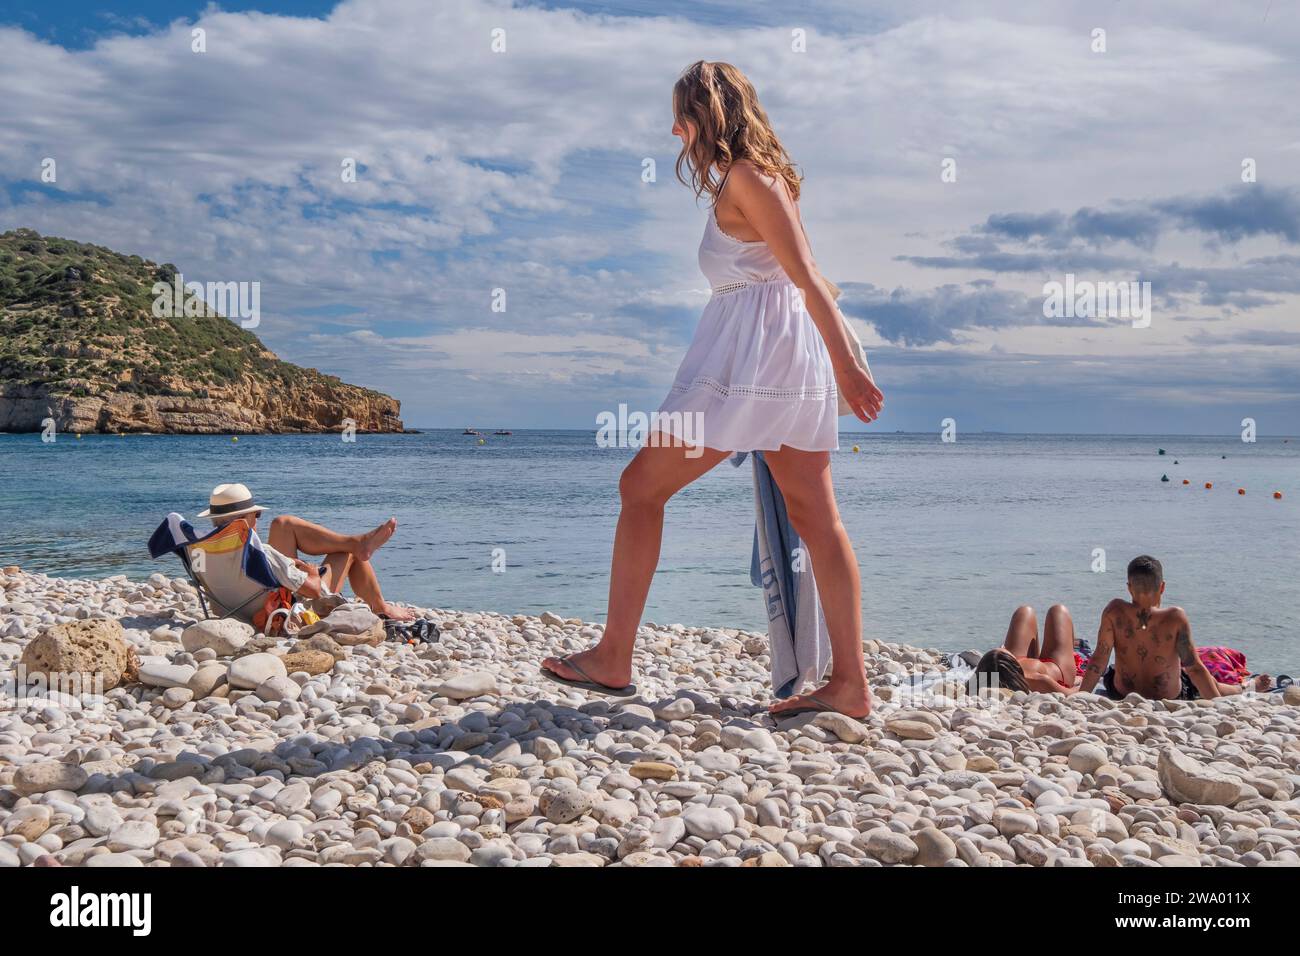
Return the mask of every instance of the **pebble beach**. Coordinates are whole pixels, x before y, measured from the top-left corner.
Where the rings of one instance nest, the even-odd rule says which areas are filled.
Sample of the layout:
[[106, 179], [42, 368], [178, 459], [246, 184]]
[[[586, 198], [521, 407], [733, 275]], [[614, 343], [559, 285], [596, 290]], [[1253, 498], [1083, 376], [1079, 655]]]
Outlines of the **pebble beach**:
[[[1263, 867], [1300, 865], [1300, 689], [1189, 702], [996, 692], [976, 699], [959, 684], [939, 682], [923, 697], [906, 692], [915, 676], [945, 672], [949, 660], [938, 651], [871, 640], [863, 642], [876, 706], [864, 721], [825, 713], [772, 723], [766, 635], [739, 630], [646, 624], [637, 643], [637, 698], [616, 700], [568, 692], [538, 676], [541, 658], [583, 649], [600, 637], [599, 626], [548, 612], [536, 617], [420, 608], [442, 633], [433, 643], [363, 642], [344, 646], [327, 637], [270, 639], [234, 622], [204, 622], [196, 593], [183, 578], [64, 580], [8, 567], [0, 578], [0, 866], [894, 866]], [[99, 676], [103, 692], [77, 696], [24, 683], [43, 667]]]

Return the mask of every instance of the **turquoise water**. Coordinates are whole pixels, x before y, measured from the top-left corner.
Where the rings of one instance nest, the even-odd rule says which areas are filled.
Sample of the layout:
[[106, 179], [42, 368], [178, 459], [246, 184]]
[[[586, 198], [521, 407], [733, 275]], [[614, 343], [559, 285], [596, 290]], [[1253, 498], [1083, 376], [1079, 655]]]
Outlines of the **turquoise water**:
[[[862, 567], [867, 635], [952, 650], [997, 644], [1015, 605], [1067, 603], [1082, 635], [1093, 638], [1102, 606], [1123, 591], [1125, 564], [1135, 553], [1150, 552], [1165, 562], [1168, 601], [1188, 608], [1197, 643], [1238, 645], [1256, 669], [1296, 672], [1300, 578], [1300, 440], [1169, 437], [963, 435], [952, 445], [934, 435], [846, 435], [833, 467], [842, 511]], [[424, 605], [603, 618], [620, 470], [633, 451], [595, 446], [594, 432], [522, 431], [484, 441], [442, 429], [418, 435], [362, 436], [352, 445], [332, 436], [200, 436], [62, 436], [47, 445], [36, 435], [0, 435], [0, 562], [60, 576], [179, 574], [176, 560], [150, 561], [145, 547], [148, 535], [169, 510], [196, 515], [215, 483], [244, 481], [274, 513], [291, 512], [345, 531], [363, 530], [395, 514], [399, 532], [378, 554], [376, 564], [388, 596]], [[661, 567], [648, 602], [647, 621], [756, 628], [766, 625], [759, 592], [747, 580], [754, 522], [750, 470], [723, 464], [669, 504]], [[1092, 572], [1095, 548], [1106, 549], [1107, 572]], [[505, 573], [493, 572], [493, 550], [505, 549]]]

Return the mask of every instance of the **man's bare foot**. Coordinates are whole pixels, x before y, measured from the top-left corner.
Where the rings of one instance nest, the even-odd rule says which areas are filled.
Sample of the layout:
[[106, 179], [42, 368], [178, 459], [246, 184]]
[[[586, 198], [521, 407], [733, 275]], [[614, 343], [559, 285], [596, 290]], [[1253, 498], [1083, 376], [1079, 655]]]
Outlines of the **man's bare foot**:
[[375, 612], [395, 621], [412, 621], [416, 619], [416, 613], [410, 609], [401, 607], [390, 602], [384, 602], [381, 609]]
[[631, 683], [631, 663], [619, 664], [605, 659], [600, 653], [598, 647], [567, 656], [572, 658], [584, 670], [585, 674], [579, 672], [556, 656], [543, 659], [541, 667], [566, 680], [594, 681], [612, 688], [625, 687]]
[[[870, 714], [872, 703], [868, 687], [860, 684], [837, 684], [833, 679], [810, 694], [798, 695], [774, 704], [768, 711], [771, 716], [778, 719], [791, 710], [810, 707], [821, 709], [818, 701], [828, 706], [835, 712], [860, 720]], [[811, 700], [814, 695], [818, 700]]]
[[387, 521], [362, 537], [361, 541], [354, 553], [357, 561], [369, 561], [375, 552], [392, 537], [397, 527], [396, 518], [391, 518]]

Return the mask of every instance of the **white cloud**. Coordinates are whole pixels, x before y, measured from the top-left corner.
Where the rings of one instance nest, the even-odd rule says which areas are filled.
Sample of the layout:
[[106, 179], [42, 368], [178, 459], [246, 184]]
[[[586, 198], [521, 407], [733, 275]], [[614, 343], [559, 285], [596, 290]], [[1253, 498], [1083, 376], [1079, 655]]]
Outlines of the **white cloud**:
[[[935, 273], [897, 258], [942, 254], [941, 242], [996, 213], [1058, 209], [1219, 190], [1235, 181], [1242, 156], [1252, 156], [1270, 184], [1296, 184], [1296, 18], [1280, 8], [1256, 22], [1235, 7], [1163, 2], [1098, 10], [1095, 4], [886, 3], [864, 21], [857, 3], [822, 3], [799, 15], [748, 4], [710, 4], [707, 19], [599, 15], [494, 2], [428, 3], [418, 0], [349, 0], [322, 20], [210, 11], [201, 17], [209, 52], [190, 52], [190, 23], [180, 21], [147, 36], [113, 36], [86, 50], [66, 51], [16, 29], [0, 29], [0, 169], [9, 183], [35, 182], [42, 156], [57, 158], [60, 191], [107, 197], [108, 202], [57, 202], [30, 191], [0, 202], [0, 226], [33, 228], [176, 263], [188, 277], [260, 280], [266, 317], [259, 332], [281, 354], [397, 393], [413, 421], [457, 421], [485, 392], [461, 398], [430, 391], [423, 377], [441, 368], [486, 378], [494, 351], [538, 351], [530, 369], [503, 358], [495, 365], [513, 390], [501, 409], [532, 407], [583, 422], [591, 401], [618, 402], [617, 387], [645, 405], [663, 393], [702, 297], [694, 253], [704, 215], [674, 178], [669, 91], [679, 69], [697, 57], [731, 60], [750, 72], [781, 135], [808, 175], [804, 212], [823, 268], [836, 279], [923, 290], [982, 274]], [[1131, 357], [1137, 349], [1080, 329], [1055, 331], [1043, 355], [1099, 352]], [[1234, 252], [1178, 247], [1181, 265], [1231, 266]], [[1239, 315], [1237, 327], [1277, 328], [1294, 303]], [[993, 344], [1021, 350], [1021, 332], [991, 330], [965, 346], [973, 356]], [[809, 54], [789, 52], [790, 26], [809, 29]], [[958, 160], [958, 183], [940, 183], [938, 161], [949, 154]], [[557, 341], [533, 349], [507, 349], [503, 340], [520, 335]], [[490, 289], [507, 288], [511, 311], [491, 313]], [[356, 184], [339, 179], [345, 156], [365, 166]], [[1088, 51], [1093, 26], [1108, 29], [1108, 53]], [[998, 286], [1029, 294], [1039, 282], [999, 276]], [[345, 321], [300, 314], [342, 306], [355, 310]], [[642, 157], [657, 159], [658, 183], [640, 183]], [[491, 53], [490, 30], [506, 29], [507, 53]], [[557, 382], [570, 383], [569, 399], [545, 392]], [[623, 361], [638, 346], [654, 361]], [[1170, 342], [1202, 330], [1186, 322]]]

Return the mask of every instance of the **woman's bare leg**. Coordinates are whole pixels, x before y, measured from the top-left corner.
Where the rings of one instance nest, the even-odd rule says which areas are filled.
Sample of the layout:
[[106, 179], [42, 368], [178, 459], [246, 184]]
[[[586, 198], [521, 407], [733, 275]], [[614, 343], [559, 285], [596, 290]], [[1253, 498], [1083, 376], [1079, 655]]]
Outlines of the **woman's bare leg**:
[[1036, 615], [1032, 607], [1025, 605], [1016, 609], [1011, 618], [1002, 646], [1017, 657], [1039, 658], [1038, 639], [1038, 627]]
[[[778, 452], [763, 453], [784, 499], [791, 523], [808, 549], [830, 637], [833, 667], [827, 683], [814, 692], [819, 700], [848, 716], [863, 717], [870, 713], [871, 703], [862, 649], [861, 592], [858, 566], [850, 541], [839, 516], [832, 483], [829, 452], [804, 452], [785, 446]], [[788, 709], [810, 705], [804, 694], [774, 704], [769, 712], [776, 717]]]
[[395, 518], [364, 534], [352, 535], [343, 535], [294, 515], [283, 515], [272, 520], [268, 537], [271, 547], [291, 557], [299, 552], [314, 556], [321, 556], [339, 552], [351, 553], [358, 561], [368, 561], [375, 551], [392, 536], [397, 526]]
[[[652, 444], [642, 448], [623, 472], [619, 486], [621, 508], [616, 530], [611, 568], [607, 618], [602, 639], [595, 647], [572, 656], [592, 680], [616, 688], [631, 683], [634, 642], [660, 553], [665, 505], [671, 496], [724, 460], [730, 453], [706, 448], [694, 458], [680, 445], [669, 447], [673, 439], [661, 437], [657, 448]], [[566, 679], [585, 679], [582, 675], [556, 657], [547, 657], [541, 666]]]
[[1077, 669], [1074, 658], [1075, 634], [1072, 618], [1065, 605], [1057, 604], [1050, 607], [1044, 622], [1042, 657], [1052, 658], [1061, 670], [1062, 677], [1068, 684], [1075, 681]]
[[[1220, 696], [1240, 695], [1246, 691], [1246, 684], [1227, 684], [1216, 681]], [[1273, 685], [1273, 680], [1270, 675], [1261, 673], [1254, 679], [1253, 690], [1262, 693], [1271, 689]]]

